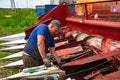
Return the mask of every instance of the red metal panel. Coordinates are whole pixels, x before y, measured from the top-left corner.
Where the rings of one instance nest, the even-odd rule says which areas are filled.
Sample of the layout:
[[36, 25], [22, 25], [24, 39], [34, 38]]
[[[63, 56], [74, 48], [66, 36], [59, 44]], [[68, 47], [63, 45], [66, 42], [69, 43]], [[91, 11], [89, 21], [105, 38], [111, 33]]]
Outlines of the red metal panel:
[[92, 80], [120, 80], [120, 70], [106, 75], [104, 76], [102, 76], [98, 78]]
[[68, 48], [74, 47], [79, 45], [83, 43], [84, 41], [85, 40], [81, 41], [75, 42], [68, 44], [62, 45], [55, 48], [57, 50]]
[[[31, 32], [37, 25], [45, 22], [46, 20], [51, 19], [56, 19], [60, 20], [60, 21], [62, 24], [62, 26], [65, 26], [66, 24], [65, 18], [67, 17], [67, 9], [65, 3], [63, 3], [59, 5], [54, 8], [43, 15], [39, 17], [38, 22], [34, 25], [26, 29], [25, 28], [25, 32], [27, 36], [25, 39], [29, 39], [28, 38]], [[49, 21], [50, 22], [49, 20], [47, 23], [47, 25]]]
[[116, 51], [112, 51], [107, 53], [98, 54], [90, 57], [88, 57], [81, 59], [76, 60], [69, 63], [64, 64], [63, 67], [66, 66], [70, 66], [81, 65], [89, 63], [95, 61], [106, 58], [120, 54], [120, 50], [114, 50]]
[[120, 22], [107, 21], [95, 20], [83, 20], [79, 18], [66, 18], [67, 24], [67, 25], [73, 29], [80, 30], [82, 32], [87, 32], [85, 33], [100, 35], [106, 38], [110, 38], [114, 40], [120, 40], [120, 34], [119, 36], [120, 32]]
[[120, 6], [118, 5], [112, 5], [111, 8], [111, 12], [114, 12], [117, 13], [115, 12], [120, 13]]
[[66, 25], [65, 19], [67, 16], [67, 9], [65, 4], [67, 3], [63, 3], [59, 5], [54, 8], [44, 15], [43, 17], [39, 18], [39, 20], [40, 22], [49, 18], [57, 19], [61, 21], [63, 27], [64, 26]]

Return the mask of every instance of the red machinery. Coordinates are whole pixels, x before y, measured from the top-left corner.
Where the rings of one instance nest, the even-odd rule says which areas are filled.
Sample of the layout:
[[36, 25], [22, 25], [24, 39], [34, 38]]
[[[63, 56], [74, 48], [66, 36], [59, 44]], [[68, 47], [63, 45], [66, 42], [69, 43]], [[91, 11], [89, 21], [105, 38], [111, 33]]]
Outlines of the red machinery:
[[[63, 3], [57, 6], [43, 15], [39, 17], [38, 22], [34, 25], [31, 27], [26, 29], [25, 31], [26, 35], [26, 39], [28, 38], [32, 30], [38, 25], [42, 23], [46, 23], [47, 24], [53, 19], [57, 19], [61, 21], [62, 25], [63, 33], [62, 33], [55, 35], [56, 46], [56, 50], [58, 54], [62, 61], [62, 66], [60, 67], [61, 69], [66, 71], [66, 77], [70, 77], [76, 80], [119, 80], [120, 78], [120, 69], [119, 71], [120, 64], [120, 60], [119, 56], [120, 52], [120, 21], [119, 23], [120, 15], [120, 1], [116, 0], [112, 1], [107, 1], [91, 2], [85, 3], [69, 4]], [[79, 7], [78, 5], [82, 6], [83, 12], [83, 14], [79, 15]], [[89, 5], [92, 5], [92, 12], [91, 9], [89, 14]]]

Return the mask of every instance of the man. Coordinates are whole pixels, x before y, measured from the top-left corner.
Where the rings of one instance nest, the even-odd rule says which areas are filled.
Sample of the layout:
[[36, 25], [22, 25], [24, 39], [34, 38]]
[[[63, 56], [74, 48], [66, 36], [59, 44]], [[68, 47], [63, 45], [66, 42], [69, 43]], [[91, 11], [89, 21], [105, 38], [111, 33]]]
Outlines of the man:
[[61, 30], [61, 25], [60, 21], [56, 20], [52, 20], [49, 25], [43, 24], [38, 25], [32, 32], [30, 35], [30, 36], [26, 44], [26, 45], [23, 50], [24, 51], [23, 58], [24, 67], [26, 68], [38, 66], [44, 64], [46, 66], [50, 66], [51, 63], [50, 62], [47, 58], [46, 52], [47, 53], [49, 47], [49, 50], [51, 54], [55, 59], [58, 62], [56, 63], [61, 63], [61, 62], [58, 56], [55, 52], [55, 46], [54, 39], [53, 35], [60, 32]]

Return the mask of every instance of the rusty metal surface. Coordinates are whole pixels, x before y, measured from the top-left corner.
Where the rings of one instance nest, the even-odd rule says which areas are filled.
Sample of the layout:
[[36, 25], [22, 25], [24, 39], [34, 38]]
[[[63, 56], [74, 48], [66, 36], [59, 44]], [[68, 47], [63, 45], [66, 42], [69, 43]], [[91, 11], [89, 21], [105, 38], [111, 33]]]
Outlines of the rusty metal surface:
[[114, 50], [116, 51], [112, 51], [107, 53], [99, 54], [92, 56], [81, 59], [76, 60], [69, 63], [64, 64], [63, 66], [70, 66], [81, 65], [89, 63], [95, 61], [106, 58], [120, 54], [120, 50]]
[[80, 30], [81, 32], [85, 32], [91, 34], [95, 34], [100, 35], [106, 38], [109, 38], [115, 40], [120, 40], [119, 36], [120, 37], [119, 33], [120, 31], [120, 23], [118, 22], [109, 21], [101, 20], [83, 20], [79, 18], [75, 18], [73, 17], [71, 18], [66, 18], [67, 24], [69, 26], [73, 29]]
[[70, 44], [66, 44], [58, 47], [56, 47], [56, 51], [57, 50], [68, 48], [74, 47], [79, 45], [83, 43], [84, 41], [83, 39], [82, 41], [74, 42]]
[[98, 78], [92, 80], [120, 80], [120, 70], [119, 70], [117, 71], [116, 71], [112, 73], [102, 76]]

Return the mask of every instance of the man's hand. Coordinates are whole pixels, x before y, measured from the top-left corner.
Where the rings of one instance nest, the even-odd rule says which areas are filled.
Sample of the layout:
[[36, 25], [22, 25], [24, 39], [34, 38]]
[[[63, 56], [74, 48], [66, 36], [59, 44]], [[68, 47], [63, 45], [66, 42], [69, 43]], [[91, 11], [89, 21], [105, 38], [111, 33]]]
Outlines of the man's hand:
[[44, 64], [46, 67], [50, 67], [51, 66], [51, 62], [46, 58], [44, 59], [43, 60]]
[[53, 47], [48, 48], [50, 49], [50, 52], [55, 61], [60, 65], [61, 65], [61, 60], [55, 51], [55, 48]]

